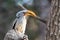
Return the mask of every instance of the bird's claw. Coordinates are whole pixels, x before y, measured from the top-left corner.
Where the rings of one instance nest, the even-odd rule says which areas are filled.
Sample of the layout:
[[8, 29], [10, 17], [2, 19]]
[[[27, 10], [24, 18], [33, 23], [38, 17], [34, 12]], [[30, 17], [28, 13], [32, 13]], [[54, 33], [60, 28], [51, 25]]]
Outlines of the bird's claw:
[[26, 40], [28, 40], [28, 36], [26, 35], [24, 35], [23, 39]]

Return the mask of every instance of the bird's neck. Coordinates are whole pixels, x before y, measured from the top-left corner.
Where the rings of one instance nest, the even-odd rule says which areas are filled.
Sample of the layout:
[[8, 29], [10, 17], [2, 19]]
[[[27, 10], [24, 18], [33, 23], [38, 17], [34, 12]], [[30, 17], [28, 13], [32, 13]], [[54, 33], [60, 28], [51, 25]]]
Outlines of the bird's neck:
[[24, 33], [25, 33], [27, 21], [26, 17], [25, 16], [20, 18], [17, 20], [16, 26], [17, 32]]

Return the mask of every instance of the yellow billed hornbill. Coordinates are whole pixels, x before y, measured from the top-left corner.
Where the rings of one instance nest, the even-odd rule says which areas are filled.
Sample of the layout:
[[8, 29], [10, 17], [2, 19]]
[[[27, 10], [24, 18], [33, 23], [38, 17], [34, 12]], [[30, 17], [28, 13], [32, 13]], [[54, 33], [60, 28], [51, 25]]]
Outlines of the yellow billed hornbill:
[[16, 21], [14, 25], [13, 29], [15, 29], [15, 31], [21, 35], [21, 38], [23, 38], [26, 28], [27, 20], [28, 16], [31, 16], [36, 17], [36, 14], [33, 12], [29, 10], [21, 10], [23, 11], [19, 11], [16, 15], [17, 19], [16, 17]]
[[[13, 40], [11, 39], [18, 40], [19, 38], [23, 39], [25, 35], [25, 33], [27, 21], [28, 16], [30, 16], [40, 19], [40, 17], [39, 17], [33, 12], [29, 10], [25, 10], [27, 9], [20, 11], [16, 14], [16, 19], [13, 25], [13, 29], [7, 32], [6, 36], [5, 36], [4, 40]], [[42, 20], [41, 20], [41, 21], [45, 22]]]
[[27, 37], [25, 34], [26, 27], [27, 21], [27, 17], [30, 16], [36, 17], [36, 14], [33, 12], [29, 10], [23, 10], [21, 11], [20, 11], [16, 14], [16, 18], [13, 24], [13, 29], [7, 32], [4, 38], [4, 40], [17, 40], [24, 39], [25, 35]]

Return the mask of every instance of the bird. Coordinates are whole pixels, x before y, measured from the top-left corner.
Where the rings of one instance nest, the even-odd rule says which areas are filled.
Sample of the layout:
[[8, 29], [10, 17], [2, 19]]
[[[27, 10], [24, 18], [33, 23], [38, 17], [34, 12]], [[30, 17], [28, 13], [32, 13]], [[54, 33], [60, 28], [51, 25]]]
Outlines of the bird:
[[4, 40], [18, 40], [23, 39], [29, 36], [25, 35], [26, 26], [27, 22], [29, 16], [36, 17], [38, 16], [32, 11], [30, 10], [25, 10], [27, 9], [17, 12], [15, 21], [13, 23], [13, 28], [7, 32], [4, 38]]

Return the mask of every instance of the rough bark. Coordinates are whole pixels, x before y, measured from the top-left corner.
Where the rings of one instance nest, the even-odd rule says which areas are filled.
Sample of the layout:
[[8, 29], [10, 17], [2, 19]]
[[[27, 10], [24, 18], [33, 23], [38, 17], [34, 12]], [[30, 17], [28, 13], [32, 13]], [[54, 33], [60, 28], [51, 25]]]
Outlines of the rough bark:
[[51, 3], [51, 9], [50, 18], [47, 25], [47, 31], [46, 40], [60, 40], [60, 0], [52, 0]]

